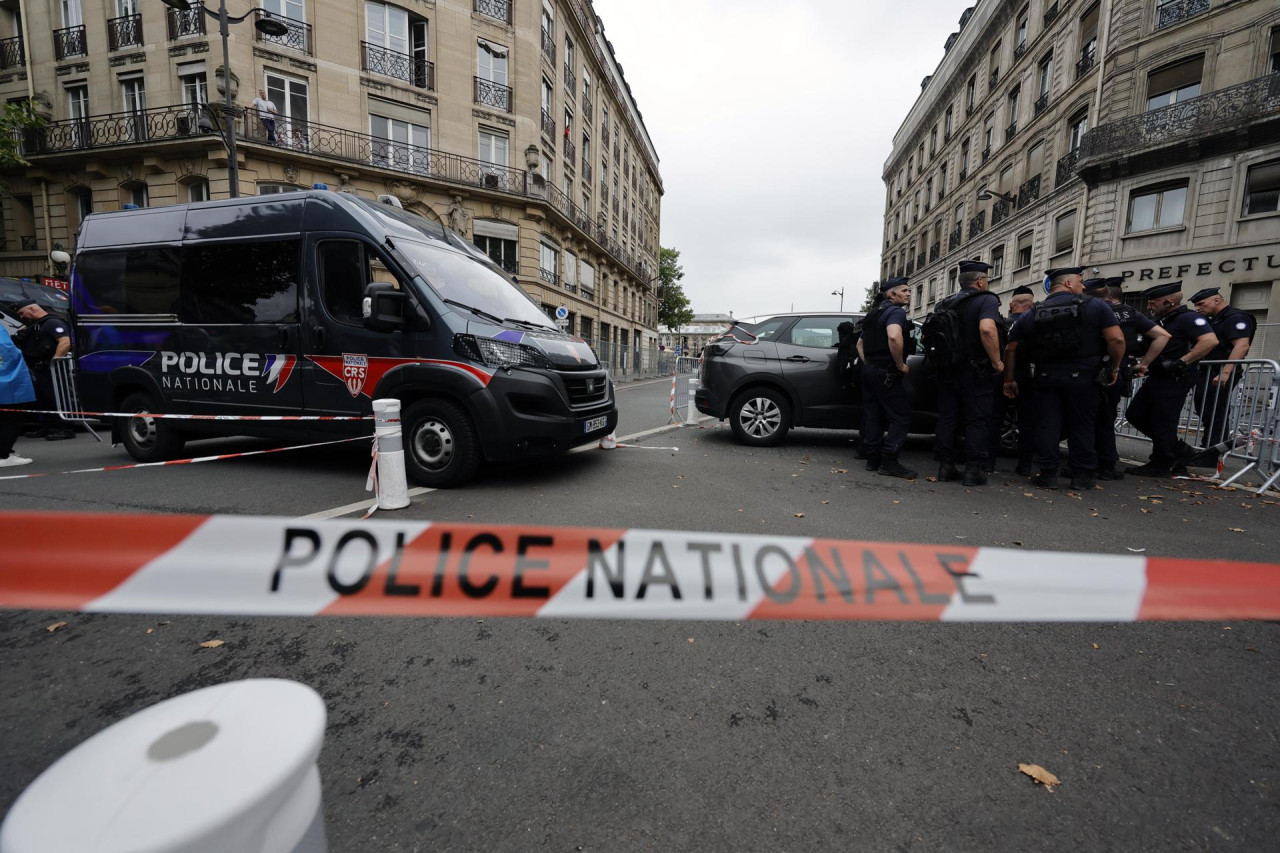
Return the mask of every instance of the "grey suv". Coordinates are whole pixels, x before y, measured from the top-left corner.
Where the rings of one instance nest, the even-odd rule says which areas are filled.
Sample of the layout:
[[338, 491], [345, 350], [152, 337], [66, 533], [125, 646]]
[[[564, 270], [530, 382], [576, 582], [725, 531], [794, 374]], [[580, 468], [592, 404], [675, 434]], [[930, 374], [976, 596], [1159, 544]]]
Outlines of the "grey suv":
[[[840, 374], [837, 356], [838, 326], [845, 321], [857, 322], [864, 315], [852, 313], [799, 313], [770, 316], [755, 322], [741, 322], [704, 348], [695, 404], [700, 412], [721, 420], [728, 419], [737, 441], [751, 446], [771, 446], [780, 443], [792, 427], [859, 429], [861, 425], [861, 388], [856, 376], [851, 383]], [[912, 432], [933, 434], [937, 418], [936, 385], [920, 354], [908, 357], [911, 373], [905, 381], [912, 396]], [[918, 327], [911, 334], [918, 339]]]

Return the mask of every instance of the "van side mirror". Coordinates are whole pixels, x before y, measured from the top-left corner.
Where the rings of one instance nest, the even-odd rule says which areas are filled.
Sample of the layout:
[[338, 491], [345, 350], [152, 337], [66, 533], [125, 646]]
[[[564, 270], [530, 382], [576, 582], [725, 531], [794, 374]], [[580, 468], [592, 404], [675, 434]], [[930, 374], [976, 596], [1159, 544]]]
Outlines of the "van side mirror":
[[402, 329], [405, 325], [405, 309], [408, 302], [407, 294], [388, 283], [374, 282], [367, 286], [362, 302], [362, 317], [365, 328], [376, 331], [390, 331]]

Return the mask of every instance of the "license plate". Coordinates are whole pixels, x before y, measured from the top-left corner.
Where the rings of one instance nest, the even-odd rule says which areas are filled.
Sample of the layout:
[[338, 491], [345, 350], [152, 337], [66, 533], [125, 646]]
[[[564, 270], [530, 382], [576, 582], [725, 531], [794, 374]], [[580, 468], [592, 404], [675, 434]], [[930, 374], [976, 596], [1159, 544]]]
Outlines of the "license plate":
[[589, 433], [606, 427], [608, 419], [606, 415], [588, 420], [584, 424], [584, 433]]

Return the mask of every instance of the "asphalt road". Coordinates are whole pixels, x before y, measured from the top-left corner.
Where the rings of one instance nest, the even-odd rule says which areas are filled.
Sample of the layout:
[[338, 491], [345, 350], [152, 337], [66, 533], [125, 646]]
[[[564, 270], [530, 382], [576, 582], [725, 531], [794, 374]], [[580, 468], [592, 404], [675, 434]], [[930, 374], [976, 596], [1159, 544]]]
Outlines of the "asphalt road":
[[[0, 614], [0, 665], [7, 686], [0, 706], [0, 811], [52, 761], [95, 732], [166, 697], [235, 678], [288, 677], [315, 687], [326, 700], [330, 720], [321, 762], [330, 849], [867, 849], [1270, 849], [1280, 829], [1280, 779], [1275, 708], [1280, 700], [1280, 627], [1272, 623], [1100, 625], [978, 625], [140, 617], [16, 612]], [[1119, 553], [1274, 561], [1280, 506], [1241, 492], [1217, 492], [1196, 484], [1133, 479], [1085, 494], [1039, 492], [1007, 472], [983, 489], [881, 478], [862, 470], [844, 433], [796, 432], [782, 448], [754, 450], [736, 446], [724, 425], [709, 423], [635, 438], [645, 449], [591, 450], [551, 462], [492, 469], [466, 489], [423, 493], [396, 518], [670, 528]], [[309, 450], [214, 463], [0, 482], [0, 508], [306, 515], [361, 501], [367, 449]], [[669, 382], [623, 386], [621, 436], [665, 425]], [[127, 460], [84, 438], [29, 447], [44, 472]], [[1052, 794], [1017, 772], [1021, 762], [1041, 764], [1063, 781]], [[195, 443], [203, 454], [264, 443], [239, 440]], [[913, 440], [904, 461], [927, 466], [927, 445]]]

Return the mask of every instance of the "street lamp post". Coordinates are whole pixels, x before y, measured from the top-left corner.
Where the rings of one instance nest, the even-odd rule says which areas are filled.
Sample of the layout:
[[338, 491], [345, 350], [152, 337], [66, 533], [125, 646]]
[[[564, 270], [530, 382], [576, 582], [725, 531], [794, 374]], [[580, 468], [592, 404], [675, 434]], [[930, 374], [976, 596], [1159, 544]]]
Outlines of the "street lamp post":
[[242, 22], [256, 11], [263, 11], [268, 16], [257, 19], [254, 27], [264, 34], [278, 37], [288, 35], [288, 28], [283, 22], [271, 17], [268, 11], [255, 6], [241, 16], [230, 16], [227, 11], [226, 0], [219, 0], [219, 7], [216, 13], [200, 3], [195, 3], [190, 0], [161, 0], [164, 4], [178, 11], [188, 11], [193, 8], [200, 8], [203, 13], [219, 21], [219, 31], [222, 44], [225, 106], [223, 120], [223, 134], [229, 157], [229, 194], [231, 198], [238, 198], [238, 161], [231, 88], [231, 73], [229, 59], [229, 24]]
[[831, 295], [835, 295], [839, 296], [840, 300], [840, 307], [839, 309], [842, 313], [843, 309], [844, 288], [839, 289], [841, 290], [836, 291], [832, 291]]

